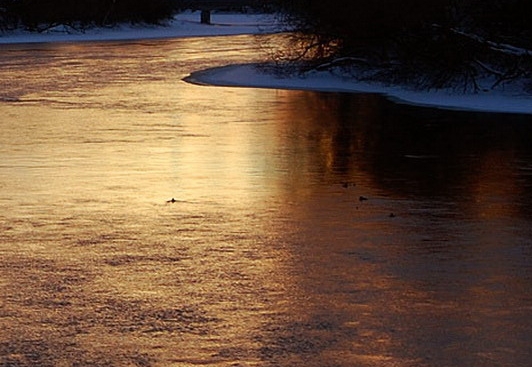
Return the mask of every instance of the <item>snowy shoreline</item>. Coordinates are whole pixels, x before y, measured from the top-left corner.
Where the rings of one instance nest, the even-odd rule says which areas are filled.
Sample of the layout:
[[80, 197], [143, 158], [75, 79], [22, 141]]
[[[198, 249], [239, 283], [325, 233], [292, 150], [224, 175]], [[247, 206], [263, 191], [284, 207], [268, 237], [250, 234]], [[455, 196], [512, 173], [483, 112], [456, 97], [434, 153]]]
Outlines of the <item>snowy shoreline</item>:
[[446, 90], [430, 91], [410, 89], [400, 85], [387, 85], [376, 82], [366, 82], [345, 78], [325, 71], [308, 73], [304, 76], [284, 77], [266, 73], [262, 71], [255, 64], [244, 64], [242, 65], [231, 65], [194, 72], [184, 79], [185, 81], [196, 84], [231, 87], [246, 87], [276, 89], [310, 90], [326, 92], [363, 93], [379, 94], [395, 102], [418, 106], [454, 110], [495, 113], [532, 114], [532, 96], [510, 90], [504, 91], [493, 91], [465, 94], [458, 93]]
[[[484, 92], [462, 94], [447, 90], [433, 91], [423, 91], [411, 89], [400, 85], [386, 85], [381, 83], [356, 81], [352, 78], [345, 78], [327, 71], [308, 73], [303, 76], [283, 77], [260, 70], [253, 65], [233, 65], [195, 72], [184, 80], [198, 84], [219, 86], [309, 90], [332, 92], [363, 93], [371, 93], [380, 94], [395, 102], [435, 108], [498, 113], [532, 114], [532, 96], [524, 93], [518, 89], [501, 89]], [[282, 27], [274, 14], [213, 13], [211, 25], [201, 24], [199, 12], [185, 12], [178, 14], [164, 26], [130, 25], [121, 25], [110, 28], [91, 28], [81, 32], [63, 27], [57, 27], [42, 33], [18, 31], [0, 33], [0, 47], [7, 45], [61, 42], [112, 41], [218, 36], [282, 32]]]
[[177, 14], [163, 25], [151, 25], [141, 24], [137, 25], [121, 24], [107, 28], [90, 28], [80, 31], [64, 26], [58, 26], [41, 33], [32, 32], [21, 30], [0, 32], [0, 47], [4, 45], [23, 44], [69, 42], [113, 41], [197, 37], [240, 35], [247, 34], [274, 33], [281, 30], [275, 14], [213, 13], [212, 18], [212, 23], [208, 25], [200, 23], [200, 13], [188, 11]]

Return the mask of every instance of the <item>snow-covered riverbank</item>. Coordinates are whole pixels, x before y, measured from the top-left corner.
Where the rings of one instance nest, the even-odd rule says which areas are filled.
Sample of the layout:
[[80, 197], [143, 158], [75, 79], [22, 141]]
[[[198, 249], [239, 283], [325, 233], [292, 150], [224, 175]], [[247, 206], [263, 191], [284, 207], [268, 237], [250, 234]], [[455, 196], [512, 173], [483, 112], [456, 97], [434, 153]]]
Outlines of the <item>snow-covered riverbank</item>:
[[417, 90], [401, 86], [396, 86], [373, 82], [365, 82], [342, 77], [325, 71], [308, 73], [302, 76], [287, 77], [268, 74], [253, 65], [231, 65], [229, 66], [192, 73], [186, 80], [193, 83], [223, 86], [239, 86], [263, 88], [294, 89], [312, 90], [334, 92], [371, 93], [381, 94], [392, 100], [401, 103], [447, 109], [508, 113], [532, 114], [532, 97], [516, 89], [508, 88], [468, 94], [447, 90], [433, 91]]
[[200, 12], [184, 12], [178, 14], [164, 25], [159, 26], [153, 25], [133, 25], [125, 24], [107, 28], [91, 28], [81, 31], [63, 26], [53, 28], [41, 33], [30, 32], [21, 30], [0, 33], [0, 45], [5, 44], [64, 42], [101, 41], [115, 41], [124, 40], [193, 37], [231, 35], [279, 32], [280, 26], [274, 14], [212, 13], [211, 25], [200, 24]]
[[[187, 80], [195, 83], [228, 86], [293, 89], [363, 93], [378, 93], [398, 102], [439, 108], [495, 112], [532, 114], [532, 96], [524, 93], [518, 88], [507, 87], [484, 92], [464, 94], [450, 90], [436, 91], [425, 91], [413, 90], [406, 87], [356, 81], [351, 78], [346, 78], [324, 71], [289, 77], [270, 74], [249, 65], [230, 65], [230, 66], [193, 73]], [[110, 28], [94, 28], [80, 32], [73, 29], [55, 28], [42, 33], [33, 33], [21, 31], [0, 34], [0, 46], [9, 44], [24, 43], [101, 41], [213, 36], [247, 34], [272, 33], [283, 30], [274, 14], [243, 14], [213, 13], [211, 25], [201, 24], [199, 12], [186, 12], [178, 14], [164, 26], [143, 26], [123, 25]]]

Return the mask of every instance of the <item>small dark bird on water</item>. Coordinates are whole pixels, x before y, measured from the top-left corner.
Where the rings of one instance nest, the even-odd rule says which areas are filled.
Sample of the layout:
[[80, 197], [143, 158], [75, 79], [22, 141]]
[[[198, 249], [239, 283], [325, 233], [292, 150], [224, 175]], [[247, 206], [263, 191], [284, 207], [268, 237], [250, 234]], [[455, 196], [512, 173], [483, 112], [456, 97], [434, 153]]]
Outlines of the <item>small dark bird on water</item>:
[[166, 201], [168, 203], [174, 203], [178, 201], [174, 198], [171, 199]]
[[359, 200], [360, 202], [365, 201], [369, 200], [368, 199], [367, 197], [361, 196], [360, 195]]

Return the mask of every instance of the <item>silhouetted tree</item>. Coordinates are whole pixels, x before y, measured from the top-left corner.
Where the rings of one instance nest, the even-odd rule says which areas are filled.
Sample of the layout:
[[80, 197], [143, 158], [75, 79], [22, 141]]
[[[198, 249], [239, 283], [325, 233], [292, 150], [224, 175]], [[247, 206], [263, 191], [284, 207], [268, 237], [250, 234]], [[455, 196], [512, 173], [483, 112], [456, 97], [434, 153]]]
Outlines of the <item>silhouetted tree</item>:
[[98, 25], [110, 24], [118, 22], [141, 22], [156, 23], [172, 15], [176, 0], [80, 0], [76, 1], [68, 0], [0, 0], [0, 20], [6, 25], [14, 26], [16, 24], [20, 24], [29, 29], [37, 30], [59, 24], [65, 24], [83, 27], [91, 24]]
[[[281, 2], [289, 23], [298, 28], [293, 49], [299, 53], [291, 56], [292, 60], [305, 60], [304, 67], [318, 67], [354, 63], [358, 65], [357, 74], [392, 81], [408, 82], [423, 87], [445, 87], [454, 86], [467, 89], [478, 89], [477, 79], [492, 77], [494, 87], [514, 78], [530, 77], [532, 53], [518, 47], [532, 47], [532, 4], [527, 0], [329, 0], [289, 0]], [[369, 73], [359, 73], [365, 65], [369, 65]]]

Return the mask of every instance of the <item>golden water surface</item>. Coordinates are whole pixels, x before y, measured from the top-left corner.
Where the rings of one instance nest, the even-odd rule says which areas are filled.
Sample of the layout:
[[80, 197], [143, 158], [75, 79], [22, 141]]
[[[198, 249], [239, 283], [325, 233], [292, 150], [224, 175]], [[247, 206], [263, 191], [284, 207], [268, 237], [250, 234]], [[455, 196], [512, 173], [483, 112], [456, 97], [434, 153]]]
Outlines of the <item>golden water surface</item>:
[[284, 366], [288, 367], [409, 366], [529, 366], [532, 349], [532, 118], [525, 116], [483, 115], [396, 106], [377, 96], [196, 86], [181, 81], [191, 71], [231, 63], [262, 61], [264, 46], [257, 37], [237, 36], [197, 39], [96, 43], [1, 46], [0, 62], [0, 366]]

